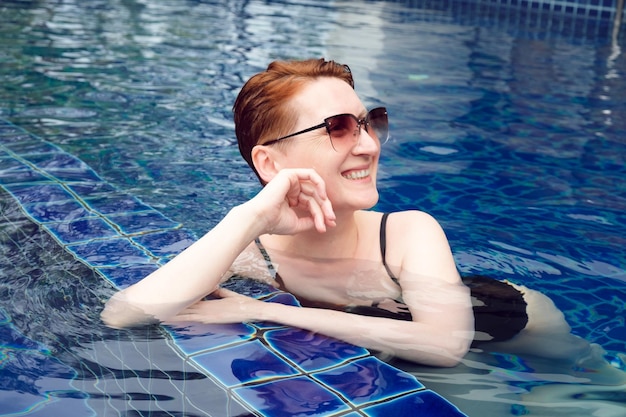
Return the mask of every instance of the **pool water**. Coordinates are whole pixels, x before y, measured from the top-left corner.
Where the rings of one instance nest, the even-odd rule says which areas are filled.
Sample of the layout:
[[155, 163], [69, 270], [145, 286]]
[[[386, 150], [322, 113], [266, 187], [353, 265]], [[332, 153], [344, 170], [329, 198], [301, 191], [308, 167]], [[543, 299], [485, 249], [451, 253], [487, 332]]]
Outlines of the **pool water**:
[[[210, 228], [232, 207], [258, 192], [258, 183], [237, 153], [230, 108], [243, 81], [275, 59], [325, 56], [351, 65], [358, 91], [368, 108], [383, 103], [390, 112], [392, 138], [382, 151], [379, 210], [421, 209], [434, 215], [445, 226], [460, 272], [485, 274], [523, 284], [549, 295], [564, 313], [574, 333], [607, 349], [607, 359], [622, 367], [619, 354], [626, 351], [626, 95], [626, 61], [620, 47], [625, 41], [624, 29], [612, 38], [612, 16], [601, 7], [589, 9], [586, 2], [550, 2], [550, 8], [528, 11], [516, 2], [492, 2], [370, 1], [346, 2], [282, 1], [13, 1], [0, 4], [0, 144], [4, 153], [0, 160], [0, 251], [0, 327], [3, 343], [0, 353], [0, 413], [14, 415], [248, 415], [244, 391], [225, 393], [222, 379], [208, 377], [197, 364], [170, 347], [173, 338], [159, 326], [121, 331], [105, 328], [97, 318], [103, 302], [113, 291], [113, 284], [126, 284], [173, 255], [184, 245]], [[413, 391], [422, 382], [470, 415], [623, 415], [624, 391], [597, 394], [595, 388], [567, 382], [553, 368], [538, 368], [521, 357], [472, 353], [460, 368], [439, 370], [392, 364], [418, 376], [419, 383], [398, 377]], [[25, 178], [45, 171], [72, 185], [73, 196], [104, 215], [100, 220], [65, 228], [65, 222], [82, 219], [81, 207], [60, 199], [42, 203], [24, 190]], [[115, 268], [80, 250], [117, 233], [116, 227], [148, 249], [151, 255], [111, 251], [140, 259], [129, 275], [114, 275]], [[215, 336], [188, 334], [178, 340], [189, 352]], [[179, 246], [145, 241], [163, 231], [177, 236]], [[556, 5], [572, 3], [586, 10], [574, 18]], [[350, 353], [364, 369], [375, 363], [365, 352]], [[363, 408], [348, 409], [336, 406], [336, 415], [368, 415]], [[18, 170], [14, 164], [28, 159], [36, 171]], [[269, 340], [280, 340], [283, 330], [269, 329]]]

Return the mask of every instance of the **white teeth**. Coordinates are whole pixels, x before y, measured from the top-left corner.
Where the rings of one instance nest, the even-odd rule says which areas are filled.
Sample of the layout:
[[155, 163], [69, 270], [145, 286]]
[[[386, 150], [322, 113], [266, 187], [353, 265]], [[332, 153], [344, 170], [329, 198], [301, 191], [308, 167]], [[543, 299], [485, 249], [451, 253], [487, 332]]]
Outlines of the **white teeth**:
[[368, 169], [364, 169], [364, 170], [357, 171], [353, 171], [348, 174], [342, 176], [345, 178], [353, 180], [362, 179], [370, 175], [368, 174], [370, 173]]

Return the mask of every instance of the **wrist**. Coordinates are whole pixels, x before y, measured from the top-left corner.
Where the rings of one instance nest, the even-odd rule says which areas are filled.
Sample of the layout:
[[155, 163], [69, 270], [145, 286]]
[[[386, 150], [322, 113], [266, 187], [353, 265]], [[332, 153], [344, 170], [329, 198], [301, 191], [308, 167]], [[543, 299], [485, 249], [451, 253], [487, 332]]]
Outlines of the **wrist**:
[[240, 205], [233, 207], [229, 212], [226, 217], [236, 223], [236, 227], [248, 234], [249, 242], [261, 235], [265, 233], [265, 228], [263, 224], [262, 217], [258, 211], [247, 202]]
[[258, 320], [265, 322], [272, 322], [277, 323], [284, 324], [284, 322], [278, 318], [281, 317], [281, 312], [285, 306], [283, 304], [271, 302], [263, 302], [258, 310]]

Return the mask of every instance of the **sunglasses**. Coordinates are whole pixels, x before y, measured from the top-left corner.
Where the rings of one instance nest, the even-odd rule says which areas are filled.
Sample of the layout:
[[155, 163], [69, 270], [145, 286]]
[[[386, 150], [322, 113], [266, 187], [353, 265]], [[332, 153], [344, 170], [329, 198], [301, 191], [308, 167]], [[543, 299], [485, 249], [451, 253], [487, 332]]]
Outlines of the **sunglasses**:
[[389, 138], [388, 114], [386, 108], [380, 107], [371, 110], [367, 113], [366, 117], [360, 120], [352, 114], [342, 114], [331, 116], [325, 119], [323, 123], [311, 127], [264, 143], [264, 145], [270, 145], [283, 140], [324, 127], [329, 135], [333, 148], [337, 150], [336, 146], [347, 146], [352, 147], [357, 143], [360, 137], [360, 130], [362, 125], [368, 134], [382, 144], [386, 143]]

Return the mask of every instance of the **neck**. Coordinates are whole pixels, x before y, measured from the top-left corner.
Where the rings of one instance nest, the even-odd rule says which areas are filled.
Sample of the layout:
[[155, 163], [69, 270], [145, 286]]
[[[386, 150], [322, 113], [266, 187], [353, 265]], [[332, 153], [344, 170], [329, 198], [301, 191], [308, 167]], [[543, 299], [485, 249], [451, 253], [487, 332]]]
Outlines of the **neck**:
[[294, 235], [274, 236], [272, 240], [279, 246], [276, 249], [296, 255], [312, 258], [332, 259], [333, 258], [354, 258], [357, 252], [359, 245], [359, 231], [357, 219], [359, 212], [351, 212], [343, 215], [337, 214], [337, 218], [336, 227], [328, 228], [325, 233], [320, 233], [315, 230], [312, 230]]

